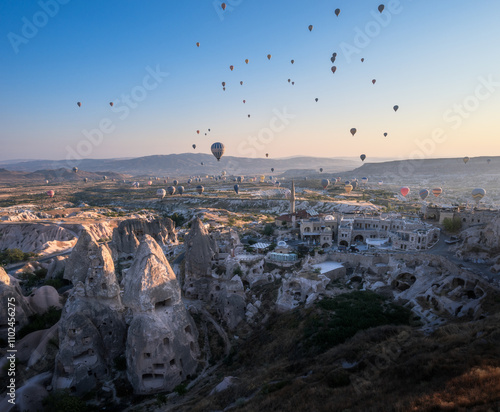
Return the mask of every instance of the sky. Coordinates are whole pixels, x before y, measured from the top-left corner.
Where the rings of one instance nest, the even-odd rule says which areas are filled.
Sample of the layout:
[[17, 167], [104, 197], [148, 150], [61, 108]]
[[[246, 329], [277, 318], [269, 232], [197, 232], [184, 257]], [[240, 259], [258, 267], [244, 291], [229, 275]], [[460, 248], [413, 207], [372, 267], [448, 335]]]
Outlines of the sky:
[[[55, 159], [110, 158], [193, 152], [209, 153], [212, 142], [223, 142], [227, 155], [249, 157], [286, 157], [303, 155], [326, 157], [357, 157], [402, 159], [500, 155], [500, 55], [498, 51], [500, 2], [493, 0], [474, 2], [458, 0], [385, 0], [382, 14], [377, 9], [382, 0], [308, 0], [226, 0], [226, 11], [221, 8], [222, 1], [108, 0], [52, 0], [28, 1], [4, 0], [0, 4], [0, 159]], [[330, 62], [333, 53], [337, 53], [335, 63]]]

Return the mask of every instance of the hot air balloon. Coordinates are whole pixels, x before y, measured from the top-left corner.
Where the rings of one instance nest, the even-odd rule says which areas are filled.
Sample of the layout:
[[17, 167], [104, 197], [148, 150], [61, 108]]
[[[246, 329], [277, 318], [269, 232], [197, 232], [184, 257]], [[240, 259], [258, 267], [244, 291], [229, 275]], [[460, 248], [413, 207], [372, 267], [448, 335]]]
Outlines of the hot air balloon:
[[294, 83], [296, 82], [291, 82], [292, 85], [296, 84]]
[[170, 195], [174, 195], [176, 191], [176, 188], [173, 186], [169, 186], [167, 189], [167, 190]]
[[366, 155], [365, 154], [361, 154], [360, 157], [360, 158], [363, 162], [366, 158]]
[[226, 83], [224, 82], [222, 82], [222, 86], [225, 87]]
[[264, 183], [265, 181], [265, 176], [263, 175], [261, 175], [259, 179], [260, 181], [260, 183]]
[[250, 114], [247, 115], [249, 119], [251, 116]]
[[362, 177], [361, 182], [364, 184], [362, 185], [366, 185], [368, 182], [368, 178], [366, 177]]
[[84, 178], [83, 180], [86, 184], [88, 182], [88, 178]]
[[237, 193], [235, 194], [239, 194], [239, 185], [237, 184], [234, 185], [234, 191]]
[[179, 182], [177, 181], [179, 180], [173, 180], [173, 182], [172, 182], [174, 186], [177, 186]]
[[465, 157], [464, 156], [463, 161], [466, 165], [469, 160], [470, 160], [469, 157]]
[[198, 185], [196, 188], [196, 191], [200, 194], [202, 194], [204, 191], [204, 187], [202, 185]]
[[372, 79], [372, 84], [374, 85], [376, 83], [376, 79]]
[[347, 184], [346, 186], [345, 184], [345, 190], [347, 194], [350, 194], [353, 189], [353, 186], [351, 184]]
[[202, 167], [204, 164], [202, 161], [201, 163]]
[[218, 161], [220, 161], [220, 159], [223, 155], [225, 150], [225, 148], [223, 144], [219, 142], [215, 142], [217, 143], [213, 143], [211, 147], [212, 154], [215, 156]]
[[318, 170], [322, 173], [323, 172], [323, 168], [321, 168]]
[[436, 197], [438, 197], [442, 192], [442, 188], [438, 188], [440, 187], [436, 188], [433, 188], [432, 190], [432, 194]]
[[292, 64], [294, 64], [294, 60], [292, 58], [291, 63]]
[[269, 54], [267, 56], [268, 60], [270, 60], [272, 56], [273, 55]]
[[165, 197], [166, 193], [167, 192], [163, 189], [158, 189], [156, 193], [156, 196], [161, 199], [163, 199]]
[[386, 131], [384, 134], [384, 137], [387, 137], [388, 133]]
[[236, 179], [236, 181], [240, 183], [243, 182], [244, 178], [243, 176], [238, 176]]
[[419, 197], [422, 199], [420, 200], [425, 200], [429, 195], [429, 191], [427, 189], [423, 189], [419, 191]]
[[396, 113], [399, 108], [398, 104], [397, 106], [396, 104], [393, 108]]
[[165, 184], [168, 183], [168, 179], [167, 177], [164, 181]]
[[401, 187], [400, 190], [401, 195], [404, 197], [406, 197], [410, 192], [410, 188], [406, 187]]
[[224, 11], [226, 9], [226, 5], [227, 4], [223, 3], [222, 2], [221, 7]]
[[288, 79], [289, 84], [291, 81], [291, 79]]
[[379, 181], [378, 184], [381, 185], [383, 184], [383, 181]]
[[478, 204], [483, 197], [485, 196], [486, 192], [484, 189], [480, 188], [477, 188], [472, 190], [472, 196], [476, 203], [477, 206]]
[[240, 81], [240, 85], [243, 85], [243, 81]]
[[193, 183], [192, 182], [192, 180], [190, 177], [187, 182], [189, 184]]
[[310, 32], [313, 30], [313, 25], [309, 25], [308, 28]]
[[107, 180], [107, 176], [103, 176], [103, 180]]
[[198, 47], [200, 47], [200, 42], [197, 42], [196, 45]]
[[315, 100], [317, 103], [319, 99], [317, 98], [315, 98]]
[[335, 63], [336, 57], [332, 56], [331, 59], [330, 58], [332, 64]]
[[381, 14], [382, 13], [385, 7], [382, 3], [381, 5], [378, 6], [378, 10]]
[[265, 156], [266, 156], [267, 159], [269, 156], [269, 154], [267, 152]]
[[49, 184], [49, 180], [46, 180], [45, 183], [48, 184]]
[[353, 188], [354, 191], [358, 186], [358, 184], [357, 180], [353, 180], [352, 182], [351, 180], [351, 184]]
[[55, 194], [55, 191], [51, 190], [47, 191], [46, 193], [49, 198], [53, 198]]
[[329, 186], [330, 182], [328, 179], [323, 179], [321, 180], [321, 184], [323, 188], [324, 189], [325, 189]]
[[234, 68], [234, 66], [233, 65], [229, 65], [231, 66], [229, 67], [232, 72]]
[[196, 149], [196, 144], [194, 144], [192, 145], [193, 149]]
[[365, 59], [363, 58], [361, 58], [361, 62], [364, 62]]
[[81, 107], [81, 102], [77, 102], [78, 107]]
[[275, 169], [273, 168], [271, 168], [271, 172], [273, 173]]
[[182, 186], [178, 186], [177, 189], [178, 194], [181, 195], [184, 193], [184, 187]]
[[245, 59], [245, 63], [248, 64], [249, 63], [249, 59]]
[[152, 181], [148, 181], [148, 186], [151, 186], [152, 185]]
[[338, 7], [335, 11], [335, 15], [338, 17], [340, 13], [340, 9]]
[[72, 171], [75, 173], [79, 172], [78, 171], [78, 168], [77, 167], [73, 167]]
[[246, 100], [243, 100], [244, 105], [246, 102]]
[[352, 135], [353, 136], [356, 134], [357, 130], [356, 128], [352, 128], [351, 127], [350, 132]]
[[335, 67], [337, 66], [333, 66], [332, 65], [331, 70], [333, 74], [335, 73], [337, 68]]

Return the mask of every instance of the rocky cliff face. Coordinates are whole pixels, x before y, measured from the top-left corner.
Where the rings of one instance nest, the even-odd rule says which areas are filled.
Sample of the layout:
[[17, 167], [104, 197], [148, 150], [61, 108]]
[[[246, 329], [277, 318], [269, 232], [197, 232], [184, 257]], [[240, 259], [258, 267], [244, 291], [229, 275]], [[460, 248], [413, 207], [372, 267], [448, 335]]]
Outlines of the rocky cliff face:
[[197, 279], [211, 274], [211, 262], [217, 251], [217, 245], [210, 235], [200, 219], [197, 218], [192, 221], [191, 229], [185, 239], [186, 251], [186, 256], [185, 267], [186, 277]]
[[151, 236], [156, 242], [162, 246], [178, 242], [173, 221], [168, 218], [156, 218], [151, 220], [143, 219], [130, 219], [122, 221], [118, 227], [113, 230], [113, 234], [112, 249], [115, 250], [118, 256], [133, 255], [139, 246], [141, 238], [145, 235]]
[[52, 252], [67, 249], [74, 246], [77, 241], [77, 237], [76, 233], [68, 229], [58, 225], [37, 223], [24, 223], [20, 224], [10, 224], [0, 225], [0, 249], [10, 249], [17, 248], [26, 253], [30, 252], [39, 253]]
[[150, 236], [146, 235], [141, 242], [132, 265], [123, 279], [124, 293], [123, 299], [126, 306], [131, 309], [131, 319], [128, 331], [126, 348], [127, 368], [127, 375], [136, 393], [145, 394], [171, 390], [189, 376], [195, 373], [198, 363], [199, 349], [197, 341], [198, 334], [194, 323], [182, 302], [180, 288], [177, 279], [157, 242]]
[[[64, 279], [70, 280], [75, 286], [77, 282], [82, 282], [92, 284], [98, 282], [103, 278], [106, 284], [108, 279], [114, 277], [114, 266], [110, 250], [106, 245], [99, 245], [97, 237], [88, 231], [84, 230], [81, 234], [76, 245], [66, 263], [64, 273]], [[108, 294], [103, 287], [99, 287], [100, 293]], [[116, 290], [110, 293], [116, 294]], [[107, 286], [113, 287], [111, 284]]]
[[[28, 323], [28, 317], [32, 315], [33, 311], [29, 304], [29, 301], [23, 295], [20, 287], [18, 281], [14, 278], [8, 275], [2, 267], [0, 267], [0, 301], [2, 304], [0, 307], [0, 330], [8, 329], [8, 321], [9, 317], [8, 306], [8, 302], [15, 303], [15, 319], [18, 327], [21, 327]], [[3, 336], [7, 336], [6, 332]]]
[[64, 307], [59, 326], [59, 349], [53, 381], [54, 389], [74, 389], [77, 394], [83, 394], [100, 385], [109, 378], [109, 374], [115, 358], [123, 353], [125, 349], [126, 329], [120, 295], [120, 289], [115, 276], [114, 267], [110, 252], [105, 245], [98, 245], [94, 236], [85, 231], [81, 236], [78, 243], [67, 264], [65, 274], [75, 285]]

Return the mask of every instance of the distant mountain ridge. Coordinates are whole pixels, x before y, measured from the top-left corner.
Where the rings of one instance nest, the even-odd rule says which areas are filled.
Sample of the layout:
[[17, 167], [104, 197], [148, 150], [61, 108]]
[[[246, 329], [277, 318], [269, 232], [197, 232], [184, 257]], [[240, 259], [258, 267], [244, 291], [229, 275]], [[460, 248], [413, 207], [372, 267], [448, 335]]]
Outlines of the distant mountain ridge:
[[270, 174], [273, 167], [276, 174], [291, 169], [317, 169], [322, 168], [326, 171], [333, 172], [352, 170], [357, 162], [353, 160], [310, 157], [295, 157], [290, 159], [256, 158], [249, 158], [225, 156], [218, 162], [211, 154], [193, 153], [186, 153], [182, 154], [157, 155], [127, 159], [85, 159], [78, 161], [72, 161], [60, 160], [56, 161], [46, 160], [25, 161], [16, 163], [2, 165], [4, 169], [12, 171], [34, 172], [38, 170], [48, 170], [64, 168], [71, 169], [74, 165], [82, 171], [95, 172], [111, 172], [134, 175], [149, 175], [153, 176], [180, 175], [220, 174], [224, 169], [229, 175], [250, 174]]

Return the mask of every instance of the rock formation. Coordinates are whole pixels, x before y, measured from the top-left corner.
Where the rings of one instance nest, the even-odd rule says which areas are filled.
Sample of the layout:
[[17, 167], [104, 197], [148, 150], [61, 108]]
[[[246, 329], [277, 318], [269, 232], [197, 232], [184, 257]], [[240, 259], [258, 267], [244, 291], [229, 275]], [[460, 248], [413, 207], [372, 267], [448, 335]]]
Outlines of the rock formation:
[[136, 393], [141, 394], [154, 393], [160, 391], [169, 391], [195, 372], [198, 365], [199, 348], [197, 342], [198, 334], [196, 328], [181, 299], [180, 286], [159, 245], [151, 236], [145, 235], [139, 246], [133, 263], [123, 279], [124, 291], [123, 301], [132, 311], [132, 317], [128, 331], [126, 348], [127, 368], [127, 375]]
[[0, 250], [5, 248], [12, 249], [17, 248], [26, 253], [30, 252], [39, 253], [52, 253], [56, 251], [63, 250], [73, 247], [76, 244], [77, 236], [73, 231], [55, 224], [29, 223], [11, 224], [0, 225]]
[[149, 235], [154, 238], [157, 243], [163, 246], [177, 242], [177, 238], [173, 221], [168, 218], [156, 218], [151, 220], [143, 219], [130, 219], [122, 221], [117, 228], [113, 229], [113, 239], [111, 247], [120, 256], [133, 255], [139, 246], [141, 238], [145, 235]]
[[30, 305], [34, 312], [38, 314], [42, 314], [48, 311], [50, 307], [54, 307], [61, 310], [62, 306], [61, 299], [57, 291], [54, 287], [45, 285], [33, 291], [28, 298]]
[[80, 395], [92, 390], [107, 380], [115, 358], [125, 352], [126, 327], [123, 315], [124, 309], [121, 303], [119, 286], [116, 279], [110, 253], [105, 245], [98, 245], [91, 234], [84, 232], [69, 260], [65, 273], [75, 284], [65, 305], [59, 324], [59, 349], [53, 381], [54, 388], [59, 389], [69, 388]]
[[[74, 285], [78, 282], [87, 282], [91, 283], [98, 282], [102, 276], [108, 280], [114, 277], [114, 266], [111, 254], [107, 246], [98, 244], [98, 240], [94, 234], [84, 230], [81, 234], [76, 245], [66, 263], [64, 274], [64, 279], [70, 280]], [[103, 287], [99, 289], [103, 292]]]
[[[8, 302], [15, 303], [15, 314], [16, 328], [21, 327], [28, 323], [28, 317], [33, 314], [32, 308], [30, 307], [29, 302], [23, 295], [21, 289], [17, 280], [6, 273], [4, 269], [0, 266], [0, 301], [2, 304], [0, 307], [0, 331], [8, 327], [9, 312], [8, 309]], [[6, 332], [5, 334], [2, 336], [6, 336]]]
[[211, 274], [212, 259], [213, 259], [218, 251], [216, 242], [210, 235], [200, 219], [196, 218], [192, 222], [190, 231], [185, 239], [186, 251], [186, 258], [185, 267], [186, 277], [197, 279]]

